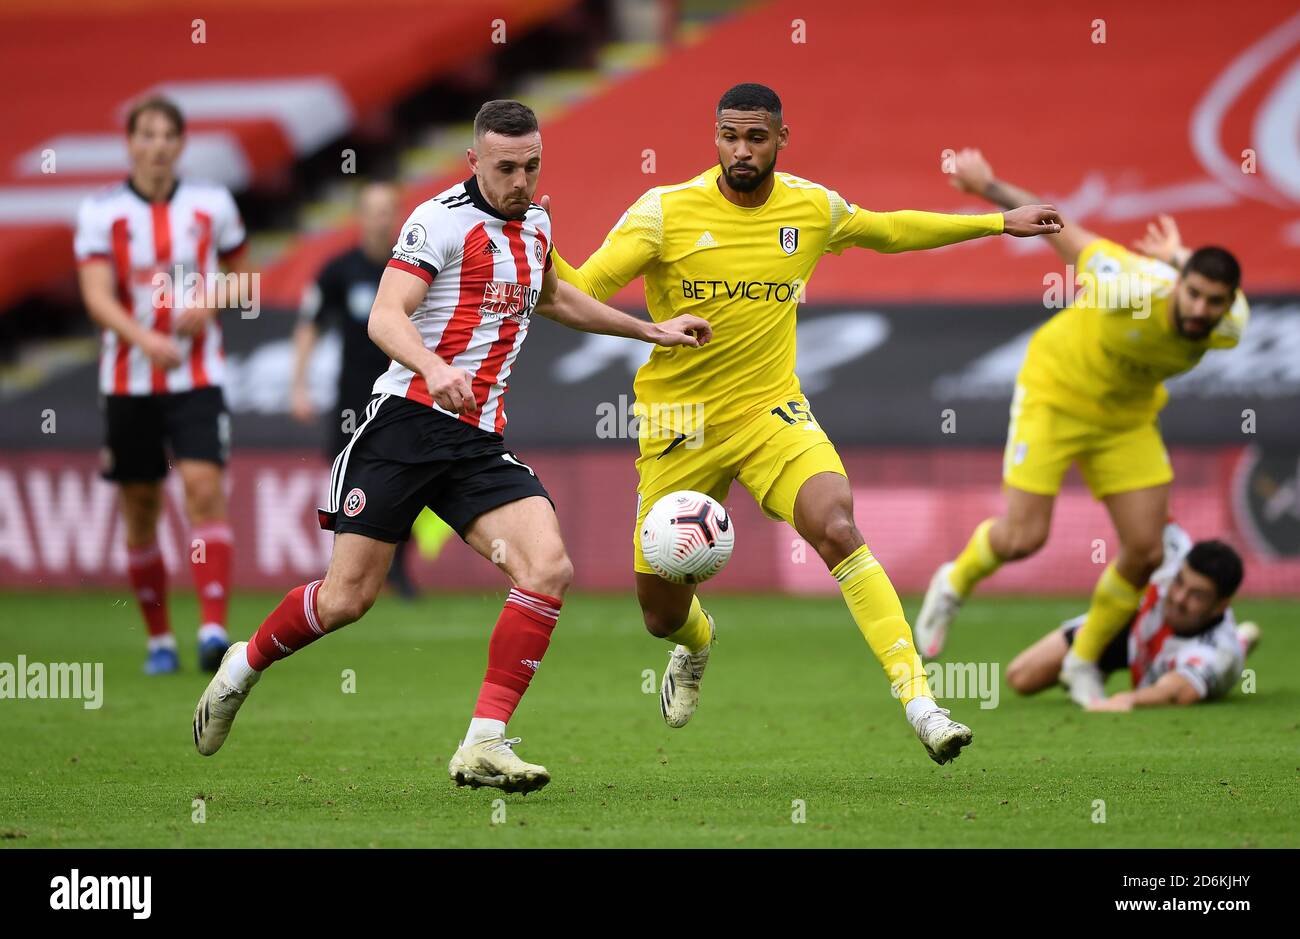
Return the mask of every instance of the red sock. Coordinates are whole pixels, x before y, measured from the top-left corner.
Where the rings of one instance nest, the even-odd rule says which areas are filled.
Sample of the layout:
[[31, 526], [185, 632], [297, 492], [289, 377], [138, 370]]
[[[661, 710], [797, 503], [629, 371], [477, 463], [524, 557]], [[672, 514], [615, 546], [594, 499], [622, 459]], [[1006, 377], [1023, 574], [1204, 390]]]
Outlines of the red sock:
[[291, 590], [249, 640], [246, 652], [248, 663], [255, 671], [262, 671], [272, 663], [286, 657], [324, 635], [324, 629], [320, 626], [316, 602], [317, 593], [322, 581], [318, 580]]
[[167, 576], [163, 559], [156, 542], [144, 548], [127, 548], [127, 568], [130, 582], [137, 598], [150, 637], [154, 638], [171, 635], [166, 599]]
[[512, 588], [491, 637], [488, 652], [488, 666], [473, 715], [477, 718], [488, 718], [508, 722], [526, 690], [546, 651], [561, 608], [562, 600], [519, 588]]
[[190, 557], [193, 576], [201, 608], [201, 625], [215, 624], [224, 627], [226, 623], [232, 560], [232, 541], [230, 525], [223, 521], [209, 523], [197, 526], [192, 530], [192, 540]]

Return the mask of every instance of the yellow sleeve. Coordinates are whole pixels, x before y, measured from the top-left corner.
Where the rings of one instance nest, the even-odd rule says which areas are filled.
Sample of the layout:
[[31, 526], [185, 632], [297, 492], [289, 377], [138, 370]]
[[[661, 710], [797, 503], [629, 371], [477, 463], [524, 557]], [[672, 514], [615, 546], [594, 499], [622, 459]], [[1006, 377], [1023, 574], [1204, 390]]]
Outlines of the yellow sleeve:
[[1149, 310], [1151, 297], [1167, 294], [1177, 277], [1176, 270], [1163, 262], [1136, 253], [1119, 244], [1104, 238], [1098, 238], [1087, 245], [1080, 253], [1075, 265], [1080, 304], [1108, 313], [1126, 313]]
[[944, 214], [910, 210], [878, 213], [865, 210], [847, 202], [837, 193], [829, 190], [831, 238], [827, 242], [827, 252], [839, 254], [846, 248], [854, 246], [872, 249], [884, 253], [892, 253], [938, 247], [1004, 231], [1002, 213], [975, 215]]
[[663, 237], [662, 207], [658, 191], [650, 190], [639, 198], [624, 214], [611, 231], [600, 248], [577, 269], [568, 263], [557, 252], [553, 252], [553, 259], [558, 277], [603, 302], [641, 274], [659, 258]]
[[1098, 238], [1084, 246], [1076, 261], [1076, 268], [1080, 271], [1092, 271], [1100, 276], [1120, 272], [1140, 272], [1143, 268], [1143, 263], [1149, 260], [1106, 238]]

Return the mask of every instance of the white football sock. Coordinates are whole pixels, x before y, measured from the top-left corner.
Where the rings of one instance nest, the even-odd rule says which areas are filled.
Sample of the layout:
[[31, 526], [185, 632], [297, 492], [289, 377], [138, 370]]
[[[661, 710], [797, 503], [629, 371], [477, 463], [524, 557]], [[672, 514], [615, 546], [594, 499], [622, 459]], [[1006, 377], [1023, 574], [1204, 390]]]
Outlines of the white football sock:
[[150, 653], [161, 648], [176, 650], [176, 641], [173, 633], [168, 633], [163, 635], [148, 638], [147, 643], [147, 648]]
[[924, 696], [917, 696], [907, 703], [905, 713], [908, 720], [913, 726], [924, 716], [939, 707], [932, 698]]
[[505, 736], [506, 724], [500, 720], [474, 717], [471, 721], [462, 745], [470, 745], [485, 740]]
[[201, 625], [198, 632], [198, 640], [202, 642], [212, 637], [228, 640], [227, 632], [224, 627], [219, 624], [211, 623]]
[[248, 690], [260, 677], [260, 673], [253, 669], [247, 659], [247, 645], [227, 660], [224, 666], [228, 680], [237, 691], [243, 692]]

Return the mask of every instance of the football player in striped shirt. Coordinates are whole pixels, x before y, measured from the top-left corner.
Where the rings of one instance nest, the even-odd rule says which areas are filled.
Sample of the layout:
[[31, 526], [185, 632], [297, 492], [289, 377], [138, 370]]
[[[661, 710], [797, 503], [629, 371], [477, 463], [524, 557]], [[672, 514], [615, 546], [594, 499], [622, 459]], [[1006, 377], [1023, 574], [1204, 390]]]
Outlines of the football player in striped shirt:
[[[1061, 679], [1081, 708], [1104, 695], [1100, 655], [1137, 612], [1149, 578], [1163, 561], [1162, 536], [1173, 472], [1157, 420], [1169, 397], [1163, 382], [1195, 367], [1208, 352], [1235, 348], [1250, 317], [1237, 259], [1222, 247], [1184, 248], [1174, 221], [1166, 217], [1159, 228], [1152, 226], [1135, 253], [1071, 221], [1047, 240], [1076, 274], [1080, 289], [1074, 301], [1051, 317], [1032, 336], [1016, 383], [1003, 465], [1005, 512], [978, 525], [962, 553], [936, 570], [918, 616], [917, 637], [925, 654], [938, 655], [963, 600], [1001, 565], [1034, 555], [1048, 538], [1055, 499], [1067, 471], [1075, 462], [1094, 497], [1105, 504], [1119, 539], [1120, 549], [1096, 582], [1087, 616], [1062, 663]], [[1038, 201], [1031, 192], [996, 177], [980, 151], [967, 148], [957, 155], [952, 184], [999, 206], [1011, 207]]]
[[[222, 479], [229, 448], [229, 417], [224, 400], [222, 335], [217, 308], [185, 304], [197, 298], [187, 284], [193, 274], [208, 275], [231, 263], [244, 246], [245, 230], [231, 193], [219, 185], [177, 178], [176, 167], [185, 143], [185, 120], [174, 102], [155, 96], [134, 106], [127, 119], [128, 179], [87, 199], [80, 209], [75, 238], [81, 293], [91, 319], [102, 329], [99, 387], [106, 428], [102, 475], [117, 485], [126, 531], [129, 577], [148, 630], [147, 674], [176, 672], [179, 660], [167, 610], [167, 574], [158, 544], [157, 528], [163, 505], [163, 481], [173, 464], [184, 485], [186, 515], [191, 527], [191, 567], [200, 605], [199, 659], [202, 669], [215, 671], [228, 645], [225, 627], [233, 552]], [[173, 279], [172, 290], [162, 290], [160, 277]]]
[[696, 355], [656, 348], [638, 372], [634, 385], [641, 419], [638, 514], [633, 530], [634, 571], [644, 621], [649, 633], [674, 645], [661, 687], [661, 713], [670, 727], [684, 726], [697, 708], [700, 682], [714, 637], [714, 621], [702, 608], [694, 585], [672, 583], [656, 575], [643, 556], [638, 535], [645, 515], [658, 499], [674, 490], [691, 489], [721, 500], [738, 479], [769, 517], [786, 521], [814, 548], [835, 578], [850, 612], [904, 707], [905, 714], [930, 757], [941, 764], [952, 760], [972, 738], [970, 729], [954, 721], [934, 702], [895, 589], [854, 522], [851, 487], [835, 447], [817, 422], [795, 374], [797, 309], [806, 286], [822, 256], [857, 246], [887, 253], [934, 248], [986, 235], [1030, 236], [1059, 229], [1052, 206], [1035, 206], [975, 216], [906, 211], [876, 213], [860, 208], [820, 184], [775, 170], [777, 156], [790, 139], [778, 95], [765, 85], [741, 84], [726, 91], [716, 108], [715, 141], [718, 164], [685, 183], [650, 189], [625, 212], [600, 249], [576, 270], [556, 258], [563, 277], [602, 301], [642, 274], [650, 316], [659, 322], [687, 310], [710, 320], [715, 339]]
[[699, 346], [710, 339], [709, 323], [691, 314], [654, 324], [619, 312], [558, 281], [552, 265], [550, 217], [532, 201], [541, 165], [541, 137], [534, 112], [516, 101], [485, 103], [476, 117], [469, 178], [417, 207], [401, 230], [370, 313], [369, 336], [394, 361], [375, 383], [364, 421], [334, 463], [330, 503], [321, 513], [322, 526], [337, 533], [326, 577], [291, 590], [248, 642], [235, 643], [195, 709], [193, 738], [200, 753], [208, 756], [220, 748], [252, 686], [272, 663], [365, 615], [384, 581], [397, 542], [408, 537], [412, 522], [427, 505], [473, 548], [501, 569], [512, 585], [488, 646], [488, 666], [468, 730], [448, 769], [456, 784], [526, 792], [547, 784], [550, 772], [517, 756], [505, 729], [549, 646], [573, 572], [550, 498], [534, 470], [504, 445], [506, 382], [535, 313], [583, 331], [633, 338], [665, 346]]
[[[1137, 707], [1182, 706], [1225, 696], [1242, 678], [1246, 657], [1260, 639], [1260, 630], [1254, 622], [1237, 623], [1230, 604], [1245, 574], [1241, 558], [1232, 547], [1216, 539], [1194, 543], [1180, 526], [1169, 522], [1164, 531], [1164, 563], [1152, 577], [1137, 612], [1105, 649], [1098, 663], [1105, 674], [1128, 669], [1133, 688], [1091, 702], [1089, 710], [1129, 711]], [[1067, 621], [1021, 653], [1007, 666], [1007, 684], [1021, 694], [1032, 694], [1056, 685], [1063, 661], [1086, 618], [1086, 613]]]

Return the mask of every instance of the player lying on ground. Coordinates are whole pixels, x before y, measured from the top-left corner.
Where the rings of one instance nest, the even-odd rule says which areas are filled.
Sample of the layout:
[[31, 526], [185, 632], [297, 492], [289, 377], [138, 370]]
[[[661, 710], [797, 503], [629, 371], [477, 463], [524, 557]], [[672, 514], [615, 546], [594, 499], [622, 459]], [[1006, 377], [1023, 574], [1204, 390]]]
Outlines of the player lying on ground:
[[718, 165], [681, 184], [652, 188], [631, 206], [599, 249], [576, 271], [556, 257], [561, 276], [601, 301], [644, 274], [647, 307], [657, 322], [686, 310], [707, 317], [715, 337], [707, 348], [688, 357], [673, 350], [654, 350], [635, 378], [636, 406], [641, 422], [637, 519], [633, 529], [635, 578], [647, 631], [675, 645], [661, 687], [661, 711], [669, 726], [684, 726], [697, 708], [700, 684], [714, 636], [714, 621], [701, 607], [694, 587], [658, 578], [642, 555], [638, 534], [645, 515], [659, 498], [675, 490], [696, 490], [722, 501], [737, 478], [769, 517], [788, 522], [815, 549], [836, 579], [853, 617], [905, 708], [907, 717], [933, 760], [947, 763], [971, 740], [971, 732], [934, 703], [897, 594], [854, 523], [851, 488], [833, 444], [816, 422], [795, 374], [797, 308], [804, 289], [822, 256], [856, 246], [888, 253], [937, 247], [987, 235], [1030, 236], [1060, 229], [1051, 206], [1028, 206], [1005, 213], [971, 216], [906, 211], [875, 213], [848, 203], [834, 190], [774, 169], [790, 135], [776, 92], [762, 85], [740, 84], [724, 93], [717, 108], [714, 140]]
[[[1161, 532], [1168, 515], [1168, 495], [1173, 473], [1156, 420], [1168, 397], [1163, 382], [1194, 367], [1208, 350], [1233, 348], [1239, 342], [1248, 317], [1238, 262], [1220, 247], [1184, 248], [1171, 218], [1137, 244], [1145, 258], [1068, 221], [1048, 241], [1078, 274], [1078, 298], [1035, 331], [1017, 379], [1003, 464], [1005, 513], [980, 524], [959, 556], [935, 572], [916, 625], [923, 654], [939, 655], [960, 605], [978, 583], [1008, 561], [1024, 559], [1040, 549], [1048, 537], [1055, 498], [1069, 465], [1077, 463], [1092, 494], [1106, 506], [1121, 544], [1117, 556], [1098, 579], [1084, 623], [1064, 661], [1060, 678], [1081, 707], [1104, 695], [1099, 656], [1136, 612], [1149, 578], [1162, 562]], [[1005, 207], [1037, 202], [1035, 195], [999, 179], [978, 149], [959, 153], [952, 182], [959, 188]]]
[[503, 446], [505, 383], [535, 312], [576, 329], [671, 345], [701, 346], [711, 335], [705, 320], [688, 314], [657, 324], [630, 317], [558, 282], [550, 260], [550, 219], [531, 199], [537, 185], [542, 145], [535, 115], [516, 101], [487, 102], [476, 116], [469, 179], [417, 207], [402, 230], [370, 313], [369, 335], [394, 361], [378, 379], [363, 422], [334, 463], [330, 506], [321, 512], [323, 526], [337, 533], [326, 578], [293, 589], [248, 642], [235, 643], [199, 701], [194, 716], [194, 739], [200, 754], [218, 751], [250, 689], [270, 664], [365, 615], [384, 581], [397, 541], [408, 536], [413, 519], [426, 505], [507, 575], [512, 586], [489, 643], [487, 670], [467, 733], [448, 768], [457, 785], [486, 785], [525, 793], [550, 781], [546, 767], [525, 762], [514, 753], [505, 728], [547, 650], [573, 572], [549, 496], [534, 471]]
[[[1106, 674], [1126, 668], [1132, 673], [1133, 689], [1091, 702], [1090, 710], [1127, 711], [1140, 706], [1185, 705], [1223, 696], [1241, 679], [1246, 655], [1259, 639], [1259, 628], [1252, 622], [1237, 624], [1229, 605], [1244, 575], [1241, 559], [1231, 547], [1219, 541], [1192, 542], [1182, 529], [1171, 523], [1165, 529], [1165, 561], [1152, 577], [1138, 612], [1104, 650], [1099, 665]], [[1086, 617], [1081, 615], [1068, 621], [1019, 654], [1007, 668], [1007, 683], [1020, 694], [1032, 694], [1056, 684], [1061, 665]]]
[[[232, 195], [222, 186], [177, 178], [176, 167], [185, 145], [184, 117], [173, 101], [154, 96], [132, 107], [127, 122], [128, 179], [88, 198], [80, 208], [75, 239], [81, 292], [90, 317], [102, 330], [99, 382], [106, 428], [103, 477], [117, 485], [126, 533], [128, 574], [149, 633], [146, 674], [177, 672], [179, 660], [167, 610], [167, 574], [158, 541], [158, 526], [164, 502], [163, 482], [173, 462], [183, 485], [190, 535], [188, 553], [200, 606], [199, 661], [202, 669], [215, 672], [229, 644], [225, 628], [233, 552], [222, 473], [229, 452], [229, 419], [223, 392], [222, 334], [216, 307], [185, 305], [195, 299], [191, 286], [181, 282], [197, 275], [217, 274], [243, 251], [245, 230]], [[174, 282], [171, 290], [160, 290], [162, 276]], [[230, 302], [243, 302], [236, 291]]]

